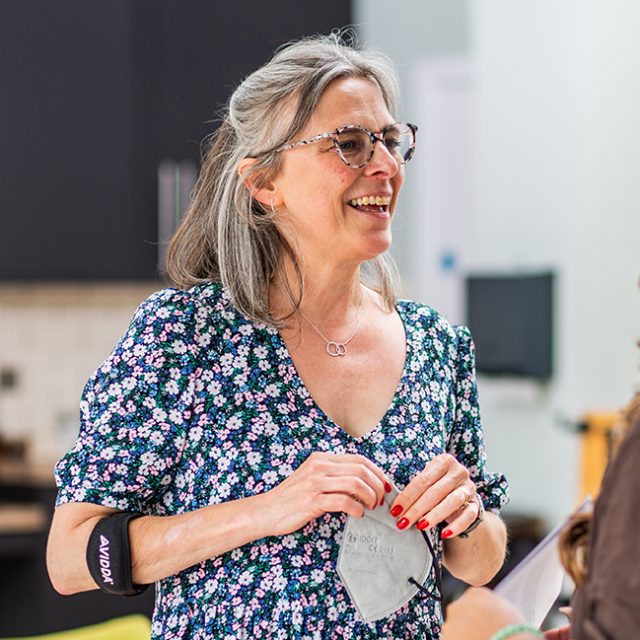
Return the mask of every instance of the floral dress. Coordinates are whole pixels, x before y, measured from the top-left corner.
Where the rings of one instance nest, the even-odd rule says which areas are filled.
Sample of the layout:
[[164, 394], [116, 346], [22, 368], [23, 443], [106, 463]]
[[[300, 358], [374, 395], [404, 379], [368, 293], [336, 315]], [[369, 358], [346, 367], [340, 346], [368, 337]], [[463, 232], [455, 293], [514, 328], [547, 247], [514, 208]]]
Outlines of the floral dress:
[[[449, 451], [468, 468], [486, 508], [496, 511], [507, 502], [508, 487], [504, 475], [487, 473], [475, 382], [473, 346], [467, 329], [453, 327], [430, 307], [402, 300], [396, 306], [405, 327], [407, 352], [404, 372], [385, 416], [367, 434], [356, 439], [330, 420], [316, 404], [297, 373], [284, 342], [275, 329], [250, 321], [234, 308], [222, 286], [212, 283], [187, 290], [166, 289], [153, 294], [139, 307], [125, 336], [88, 382], [81, 401], [81, 430], [75, 446], [57, 465], [58, 503], [85, 502], [152, 515], [173, 515], [265, 492], [282, 483], [313, 451], [360, 454], [375, 462], [402, 490], [433, 456]], [[284, 639], [420, 639], [439, 638], [442, 614], [435, 601], [418, 596], [387, 618], [367, 624], [360, 619], [335, 569], [346, 514], [329, 512], [290, 535], [263, 538], [190, 567], [156, 583], [156, 603], [152, 626], [152, 638], [219, 639], [255, 638]], [[443, 549], [437, 530], [431, 534], [438, 556]]]

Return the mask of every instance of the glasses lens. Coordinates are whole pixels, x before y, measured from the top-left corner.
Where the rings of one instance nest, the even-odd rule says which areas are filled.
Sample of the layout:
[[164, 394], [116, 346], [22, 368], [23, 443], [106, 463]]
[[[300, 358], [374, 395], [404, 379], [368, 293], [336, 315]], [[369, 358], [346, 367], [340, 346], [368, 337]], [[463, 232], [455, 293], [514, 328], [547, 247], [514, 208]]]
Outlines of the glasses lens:
[[371, 141], [367, 132], [357, 127], [346, 127], [339, 133], [334, 135], [338, 150], [345, 163], [351, 166], [362, 166], [367, 163], [371, 154]]
[[399, 162], [404, 163], [408, 162], [412, 157], [414, 149], [414, 135], [412, 130], [407, 124], [399, 123], [390, 127], [384, 134], [384, 143], [388, 150], [397, 158]]

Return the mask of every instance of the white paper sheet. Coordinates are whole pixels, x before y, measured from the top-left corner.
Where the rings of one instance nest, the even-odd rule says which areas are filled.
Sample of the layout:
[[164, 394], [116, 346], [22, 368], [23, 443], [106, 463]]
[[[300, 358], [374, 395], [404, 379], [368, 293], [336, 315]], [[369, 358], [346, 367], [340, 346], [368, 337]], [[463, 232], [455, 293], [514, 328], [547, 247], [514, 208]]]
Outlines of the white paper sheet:
[[[558, 551], [558, 538], [568, 519], [559, 525], [552, 531], [495, 587], [494, 591], [509, 601], [520, 611], [527, 622], [537, 628], [542, 624], [561, 591], [564, 574], [564, 570], [561, 564]], [[575, 511], [575, 513], [591, 510], [593, 502], [588, 496]]]

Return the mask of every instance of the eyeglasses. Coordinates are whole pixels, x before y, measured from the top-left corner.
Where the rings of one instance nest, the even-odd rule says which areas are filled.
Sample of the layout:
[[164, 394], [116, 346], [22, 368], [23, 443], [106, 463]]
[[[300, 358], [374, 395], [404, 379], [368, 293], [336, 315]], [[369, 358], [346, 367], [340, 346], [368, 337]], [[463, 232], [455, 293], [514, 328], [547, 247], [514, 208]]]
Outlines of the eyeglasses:
[[345, 164], [355, 169], [364, 167], [373, 157], [376, 142], [381, 142], [398, 163], [405, 164], [412, 158], [415, 150], [417, 125], [409, 123], [393, 123], [377, 134], [360, 125], [347, 125], [328, 132], [319, 134], [311, 138], [284, 145], [274, 150], [274, 152], [284, 151], [326, 139], [331, 140], [338, 155]]

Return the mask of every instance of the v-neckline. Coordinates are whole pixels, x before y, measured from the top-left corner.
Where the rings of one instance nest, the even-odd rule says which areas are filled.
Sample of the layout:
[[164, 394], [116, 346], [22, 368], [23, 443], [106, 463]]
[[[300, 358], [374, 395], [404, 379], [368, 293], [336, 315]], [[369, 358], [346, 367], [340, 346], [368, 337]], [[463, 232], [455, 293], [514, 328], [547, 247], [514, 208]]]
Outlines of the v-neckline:
[[389, 416], [396, 407], [410, 369], [410, 365], [413, 354], [413, 347], [411, 337], [402, 306], [404, 301], [397, 301], [394, 308], [398, 314], [403, 327], [405, 338], [405, 357], [402, 372], [389, 405], [379, 420], [360, 436], [354, 436], [334, 421], [328, 415], [320, 406], [305, 384], [297, 369], [287, 346], [279, 331], [274, 330], [279, 343], [278, 356], [290, 370], [298, 392], [302, 392], [311, 402], [315, 410], [321, 418], [322, 423], [334, 431], [343, 434], [351, 442], [360, 443], [368, 439], [382, 429]]

